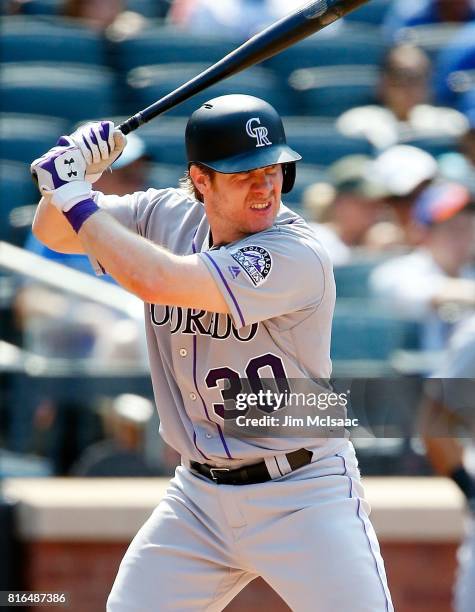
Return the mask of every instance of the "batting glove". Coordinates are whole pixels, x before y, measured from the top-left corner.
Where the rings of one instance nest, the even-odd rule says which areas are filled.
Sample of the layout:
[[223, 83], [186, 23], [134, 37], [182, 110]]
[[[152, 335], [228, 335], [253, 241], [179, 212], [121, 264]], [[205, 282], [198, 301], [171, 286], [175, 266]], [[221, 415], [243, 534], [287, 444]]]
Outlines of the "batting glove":
[[51, 197], [51, 202], [60, 210], [64, 212], [68, 211], [76, 204], [90, 197], [91, 191], [91, 184], [86, 179], [86, 162], [80, 149], [75, 146], [56, 146], [39, 158], [33, 161], [30, 167], [32, 175], [37, 179], [39, 189], [42, 195]]
[[115, 130], [113, 122], [107, 121], [85, 123], [69, 136], [65, 136], [61, 137], [57, 144], [64, 145], [74, 145], [78, 147], [82, 153], [87, 165], [86, 174], [86, 178], [89, 182], [93, 183], [99, 179], [102, 174], [121, 154], [126, 145], [126, 138], [120, 130]]

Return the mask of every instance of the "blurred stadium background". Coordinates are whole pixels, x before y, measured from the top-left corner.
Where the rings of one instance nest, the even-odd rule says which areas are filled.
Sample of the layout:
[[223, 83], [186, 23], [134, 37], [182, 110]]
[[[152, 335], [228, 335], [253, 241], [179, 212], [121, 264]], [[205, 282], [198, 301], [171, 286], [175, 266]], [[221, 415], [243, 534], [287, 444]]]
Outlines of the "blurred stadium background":
[[[171, 18], [172, 0], [127, 0], [110, 20], [95, 25], [65, 11], [62, 0], [1, 0], [0, 77], [0, 476], [0, 589], [71, 591], [73, 610], [101, 610], [126, 543], [161, 495], [163, 481], [87, 481], [78, 477], [107, 475], [89, 470], [89, 452], [109, 440], [128, 440], [141, 465], [131, 466], [129, 455], [116, 455], [117, 476], [169, 477], [178, 458], [158, 440], [156, 413], [140, 418], [129, 413], [141, 399], [153, 399], [140, 330], [141, 307], [118, 288], [68, 266], [77, 267], [32, 247], [31, 224], [38, 195], [29, 175], [29, 163], [82, 121], [109, 118], [117, 123], [183, 83], [236, 47], [243, 40], [217, 31], [206, 34], [181, 27]], [[335, 378], [371, 378], [382, 383], [359, 400], [372, 412], [382, 408], [397, 415], [385, 437], [362, 431], [355, 441], [374, 511], [397, 609], [404, 612], [442, 612], [449, 609], [455, 564], [455, 549], [462, 532], [462, 501], [454, 486], [432, 475], [416, 430], [412, 430], [419, 404], [422, 379], [437, 363], [440, 352], [423, 350], [420, 341], [420, 321], [373, 297], [368, 284], [373, 269], [394, 253], [355, 248], [350, 262], [336, 267], [337, 301], [332, 340]], [[138, 131], [148, 160], [146, 185], [158, 188], [176, 185], [186, 165], [183, 138], [187, 115], [200, 103], [216, 95], [239, 92], [266, 98], [285, 118], [289, 143], [305, 156], [297, 171], [297, 183], [286, 204], [308, 217], [303, 198], [314, 183], [332, 183], [327, 169], [342, 156], [358, 154], [376, 158], [383, 150], [363, 136], [347, 135], [339, 129], [338, 118], [353, 107], [376, 104], [378, 75], [389, 47], [396, 42], [383, 27], [394, 4], [393, 0], [373, 0], [328, 31], [307, 39], [267, 62], [214, 86]], [[457, 36], [462, 24], [440, 23], [403, 28], [397, 36], [423, 49], [435, 67], [448, 44]], [[398, 144], [414, 144], [439, 159], [458, 152], [459, 135], [405, 134]], [[449, 79], [451, 98], [439, 101], [466, 113], [475, 103], [473, 65]], [[267, 602], [276, 609], [285, 609], [263, 585], [253, 585], [229, 609], [256, 610]], [[398, 377], [398, 386], [391, 394], [381, 391], [386, 379]]]

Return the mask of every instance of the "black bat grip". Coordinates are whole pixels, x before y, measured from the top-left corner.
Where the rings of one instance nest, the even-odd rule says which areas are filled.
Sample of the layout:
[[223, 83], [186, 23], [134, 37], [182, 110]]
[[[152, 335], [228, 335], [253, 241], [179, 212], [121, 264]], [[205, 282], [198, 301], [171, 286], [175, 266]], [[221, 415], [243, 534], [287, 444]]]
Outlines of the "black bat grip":
[[126, 135], [135, 130], [142, 125], [145, 121], [140, 112], [128, 119], [118, 126], [118, 129], [125, 135]]

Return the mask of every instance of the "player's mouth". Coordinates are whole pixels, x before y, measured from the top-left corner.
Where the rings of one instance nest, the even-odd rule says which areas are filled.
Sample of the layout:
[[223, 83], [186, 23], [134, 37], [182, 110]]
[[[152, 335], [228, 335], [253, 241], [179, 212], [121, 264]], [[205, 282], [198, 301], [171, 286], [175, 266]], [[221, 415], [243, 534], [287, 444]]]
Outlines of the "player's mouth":
[[251, 205], [251, 209], [256, 210], [262, 210], [264, 211], [269, 209], [272, 205], [273, 204], [269, 201], [261, 203], [256, 203]]

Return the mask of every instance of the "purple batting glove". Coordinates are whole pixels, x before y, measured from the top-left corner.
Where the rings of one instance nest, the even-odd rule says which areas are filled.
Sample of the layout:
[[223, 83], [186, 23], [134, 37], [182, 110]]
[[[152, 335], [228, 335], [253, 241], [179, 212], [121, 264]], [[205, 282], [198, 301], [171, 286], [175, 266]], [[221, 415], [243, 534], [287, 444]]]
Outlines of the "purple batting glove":
[[53, 148], [44, 155], [36, 160], [31, 165], [31, 172], [36, 177], [40, 191], [44, 195], [51, 195], [51, 201], [61, 212], [68, 212], [77, 204], [90, 198], [91, 190], [91, 185], [85, 178], [86, 162], [79, 148], [75, 146], [58, 146]]
[[78, 181], [84, 181], [86, 169], [86, 162], [79, 148], [74, 146], [59, 146], [55, 147], [39, 158], [33, 161], [30, 167], [32, 175], [37, 179], [39, 188], [42, 194], [51, 192], [66, 184]]
[[71, 142], [79, 147], [88, 165], [95, 164], [109, 160], [114, 149], [114, 124], [110, 121], [103, 121], [99, 122], [90, 122], [80, 127], [67, 138]]

